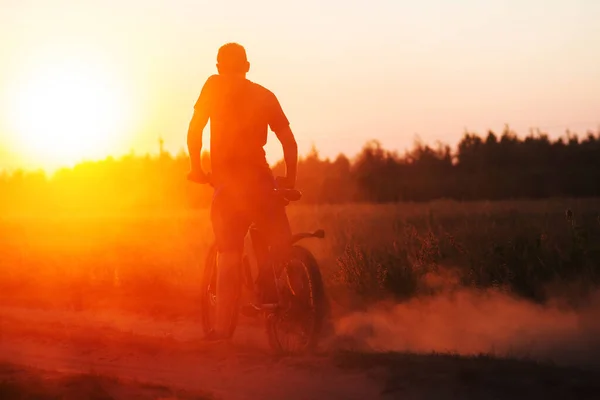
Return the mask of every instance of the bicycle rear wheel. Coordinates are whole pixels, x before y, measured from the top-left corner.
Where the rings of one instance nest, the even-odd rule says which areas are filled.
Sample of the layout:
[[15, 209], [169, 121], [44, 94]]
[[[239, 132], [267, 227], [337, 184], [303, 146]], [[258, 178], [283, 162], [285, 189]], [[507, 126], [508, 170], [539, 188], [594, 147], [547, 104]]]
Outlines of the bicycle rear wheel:
[[319, 267], [312, 253], [303, 247], [295, 245], [292, 250], [292, 256], [290, 260], [280, 273], [278, 279], [278, 284], [282, 303], [282, 307], [267, 316], [266, 327], [269, 344], [274, 351], [280, 354], [299, 354], [314, 350], [318, 343], [326, 314], [326, 307], [323, 281]]
[[[201, 285], [201, 314], [204, 333], [207, 334], [215, 328], [216, 300], [217, 265], [217, 250], [215, 245], [212, 245], [209, 250], [206, 259]], [[235, 331], [239, 313], [239, 305], [240, 297], [238, 293], [236, 297], [236, 303], [233, 311], [227, 337], [231, 338]]]

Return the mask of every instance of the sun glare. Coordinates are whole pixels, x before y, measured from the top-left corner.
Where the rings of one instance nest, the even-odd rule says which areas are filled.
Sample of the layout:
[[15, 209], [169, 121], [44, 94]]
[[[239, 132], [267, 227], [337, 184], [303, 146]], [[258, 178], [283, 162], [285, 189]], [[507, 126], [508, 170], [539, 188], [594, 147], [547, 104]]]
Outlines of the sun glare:
[[33, 158], [34, 163], [49, 167], [60, 165], [69, 165], [85, 159], [94, 159], [104, 157], [114, 150], [122, 133], [126, 129], [127, 109], [124, 94], [119, 86], [110, 76], [95, 66], [75, 63], [64, 63], [50, 67], [45, 66], [27, 75], [24, 82], [17, 86], [12, 102], [12, 124], [19, 146], [26, 157]]

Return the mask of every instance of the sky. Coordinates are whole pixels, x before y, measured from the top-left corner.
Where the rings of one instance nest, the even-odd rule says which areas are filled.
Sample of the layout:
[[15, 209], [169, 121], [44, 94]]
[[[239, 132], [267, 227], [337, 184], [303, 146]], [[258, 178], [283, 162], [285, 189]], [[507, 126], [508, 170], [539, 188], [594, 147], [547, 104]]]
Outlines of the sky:
[[[522, 135], [531, 127], [540, 127], [556, 137], [569, 128], [578, 132], [600, 127], [600, 1], [594, 0], [307, 0], [294, 2], [281, 0], [161, 0], [45, 0], [0, 0], [0, 167], [35, 166], [39, 162], [28, 151], [14, 123], [16, 98], [55, 65], [85, 65], [64, 71], [86, 71], [109, 92], [106, 102], [119, 105], [120, 115], [111, 144], [96, 155], [157, 152], [159, 136], [163, 138], [166, 149], [175, 153], [186, 147], [186, 135], [193, 105], [206, 78], [215, 72], [217, 47], [232, 40], [245, 46], [252, 66], [248, 78], [272, 90], [280, 101], [296, 135], [301, 153], [306, 153], [314, 143], [323, 156], [334, 157], [341, 152], [353, 157], [369, 139], [378, 139], [384, 147], [401, 151], [411, 147], [416, 137], [433, 145], [437, 140], [454, 146], [467, 129], [484, 134], [489, 129], [500, 131], [506, 122]], [[53, 101], [46, 98], [45, 102], [25, 102], [25, 117], [38, 121], [35, 126], [44, 126], [42, 109]], [[280, 158], [282, 153], [273, 134], [267, 146], [270, 162]], [[83, 111], [92, 101], [82, 94], [76, 108]]]

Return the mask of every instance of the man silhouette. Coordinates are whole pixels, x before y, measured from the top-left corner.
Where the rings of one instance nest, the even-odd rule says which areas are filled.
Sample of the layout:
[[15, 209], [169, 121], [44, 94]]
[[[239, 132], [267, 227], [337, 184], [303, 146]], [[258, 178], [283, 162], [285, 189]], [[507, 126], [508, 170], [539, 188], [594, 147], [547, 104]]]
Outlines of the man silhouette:
[[[227, 336], [228, 327], [235, 304], [235, 296], [241, 288], [241, 265], [244, 239], [251, 223], [256, 223], [266, 235], [279, 260], [283, 258], [291, 247], [291, 232], [284, 206], [273, 193], [276, 183], [278, 187], [293, 188], [296, 180], [297, 158], [297, 145], [288, 120], [276, 96], [266, 88], [245, 78], [250, 66], [244, 47], [236, 43], [227, 43], [218, 50], [217, 61], [218, 74], [210, 76], [205, 82], [194, 108], [194, 113], [189, 126], [187, 141], [191, 165], [188, 179], [200, 183], [210, 183], [215, 187], [211, 208], [211, 220], [217, 248], [217, 296], [215, 329], [207, 335], [207, 340], [218, 340]], [[264, 148], [269, 128], [275, 133], [283, 148], [286, 173], [284, 178], [275, 179], [267, 162]], [[210, 118], [210, 145], [211, 173], [210, 178], [201, 167], [202, 133]], [[277, 300], [272, 290], [261, 294], [259, 301], [266, 303]]]

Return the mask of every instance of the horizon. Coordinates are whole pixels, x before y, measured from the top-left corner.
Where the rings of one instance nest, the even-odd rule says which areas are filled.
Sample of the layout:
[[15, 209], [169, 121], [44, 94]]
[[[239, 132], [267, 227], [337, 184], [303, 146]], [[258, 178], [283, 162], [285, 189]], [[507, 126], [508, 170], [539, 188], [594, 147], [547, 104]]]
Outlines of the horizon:
[[[460, 141], [452, 144], [439, 141], [432, 143], [416, 139], [411, 146], [407, 146], [403, 151], [385, 146], [378, 139], [371, 139], [364, 142], [360, 149], [353, 153], [340, 152], [333, 155], [324, 154], [314, 145], [304, 152], [298, 152], [299, 163], [316, 153], [319, 160], [333, 162], [340, 156], [344, 157], [353, 164], [367, 147], [373, 145], [381, 146], [382, 150], [396, 155], [400, 160], [404, 159], [419, 147], [425, 147], [435, 151], [444, 151], [448, 147], [452, 157], [457, 157], [459, 153], [459, 147]], [[36, 174], [41, 173], [48, 178], [52, 178], [56, 173], [62, 170], [69, 170], [87, 163], [102, 163], [109, 160], [119, 162], [129, 157], [158, 159], [163, 153], [176, 160], [182, 155], [189, 158], [187, 150], [172, 151], [168, 149], [162, 148], [163, 143], [159, 138], [155, 151], [147, 151], [142, 153], [132, 150], [128, 153], [114, 155], [110, 154], [100, 158], [83, 160], [67, 165], [51, 167], [25, 168], [21, 166], [10, 168], [4, 168], [0, 166], [0, 178], [4, 172], [9, 176], [17, 172], [22, 172], [26, 174], [32, 173]], [[501, 131], [488, 130], [484, 132], [465, 131], [460, 138], [461, 142], [467, 134], [479, 137], [484, 143], [489, 134], [494, 134], [499, 143], [504, 134], [508, 133], [523, 145], [528, 137], [537, 139], [544, 135], [552, 145], [558, 144], [560, 140], [564, 143], [571, 139], [575, 138], [578, 143], [584, 143], [591, 136], [600, 141], [600, 125], [596, 130], [590, 129], [581, 132], [568, 130], [564, 134], [550, 135], [546, 131], [533, 129], [526, 133], [517, 132], [507, 124]], [[269, 163], [272, 170], [284, 163], [283, 156]], [[210, 153], [209, 149], [204, 148], [201, 153]]]
[[[378, 140], [384, 148], [401, 152], [411, 148], [417, 135], [427, 145], [438, 141], [455, 147], [465, 130], [484, 135], [490, 130], [500, 133], [506, 123], [520, 135], [535, 127], [557, 139], [568, 129], [581, 134], [600, 127], [600, 75], [600, 55], [587, 50], [600, 42], [600, 32], [596, 20], [600, 12], [600, 4], [591, 0], [480, 3], [470, 0], [448, 4], [440, 0], [429, 0], [421, 3], [356, 1], [341, 8], [313, 0], [297, 6], [266, 0], [251, 5], [240, 1], [206, 5], [185, 1], [166, 3], [136, 1], [95, 3], [69, 0], [52, 2], [3, 0], [3, 14], [0, 19], [0, 90], [0, 169], [51, 169], [83, 159], [104, 159], [108, 156], [155, 153], [161, 136], [166, 150], [174, 155], [184, 148], [193, 105], [206, 78], [213, 73], [218, 46], [234, 40], [245, 46], [252, 66], [248, 78], [271, 89], [278, 96], [296, 134], [300, 154], [307, 154], [314, 144], [324, 158], [357, 154], [368, 140]], [[283, 152], [272, 134], [266, 147], [270, 163], [280, 160]], [[57, 78], [65, 89], [61, 99], [54, 97]], [[59, 106], [44, 114], [44, 104], [54, 106]], [[203, 134], [207, 145], [209, 125]], [[62, 135], [66, 124], [71, 135]], [[71, 149], [63, 145], [75, 141]]]

